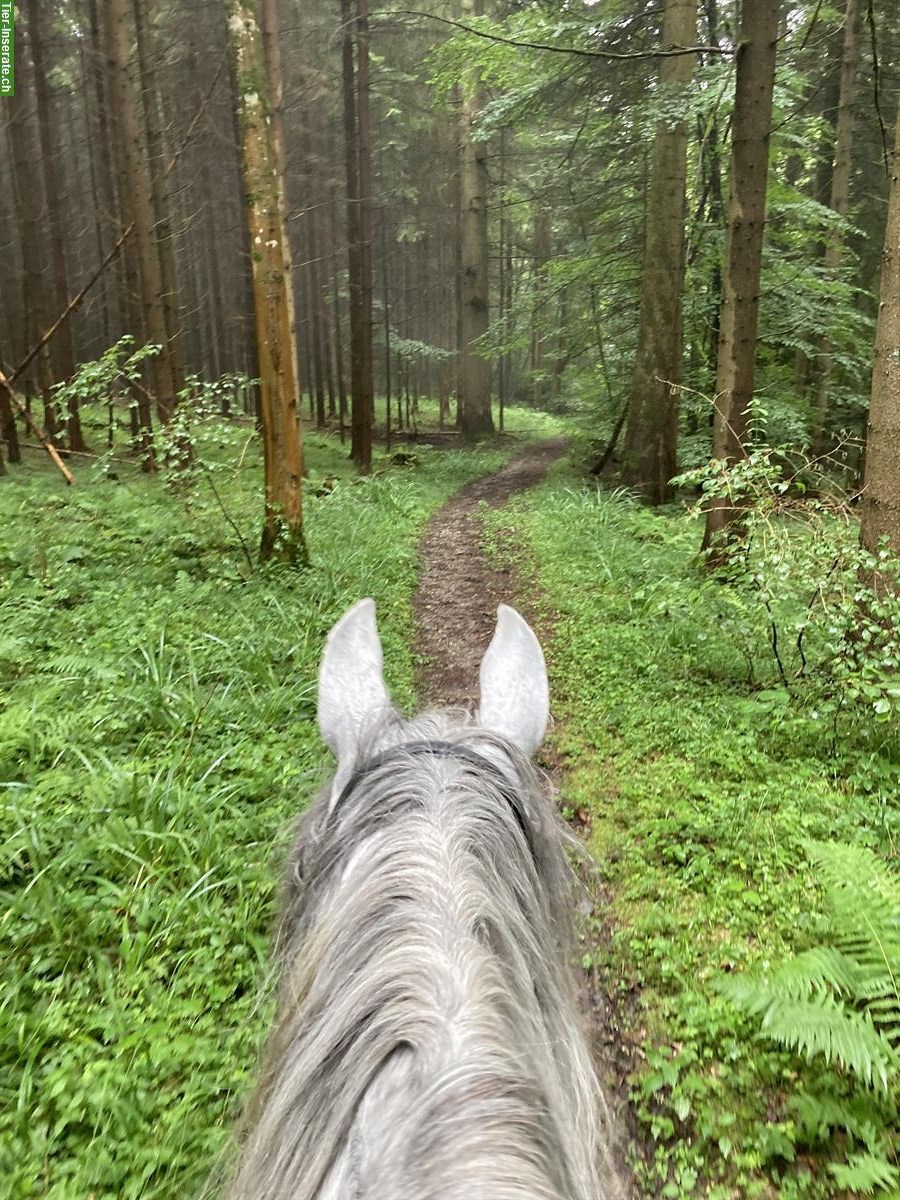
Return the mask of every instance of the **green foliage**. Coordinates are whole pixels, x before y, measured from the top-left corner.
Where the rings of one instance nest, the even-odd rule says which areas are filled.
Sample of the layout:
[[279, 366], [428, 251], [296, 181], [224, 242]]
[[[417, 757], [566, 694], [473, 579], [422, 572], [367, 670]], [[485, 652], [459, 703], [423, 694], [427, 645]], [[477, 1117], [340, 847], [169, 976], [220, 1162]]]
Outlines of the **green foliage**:
[[[629, 1072], [631, 1110], [641, 1135], [633, 1159], [642, 1195], [674, 1197], [782, 1196], [794, 1200], [833, 1197], [892, 1177], [897, 1098], [879, 1087], [856, 1086], [848, 1069], [802, 1059], [771, 1037], [759, 1038], [760, 1018], [737, 1009], [723, 994], [722, 980], [756, 978], [757, 968], [819, 943], [831, 883], [809, 867], [808, 846], [830, 840], [871, 847], [876, 864], [897, 845], [896, 788], [900, 750], [890, 722], [873, 723], [871, 706], [835, 726], [810, 716], [824, 686], [812, 670], [781, 685], [764, 605], [701, 568], [696, 559], [697, 529], [680, 514], [650, 512], [621, 493], [605, 493], [573, 484], [560, 468], [557, 478], [491, 521], [494, 530], [511, 527], [530, 549], [522, 568], [532, 574], [555, 632], [547, 648], [556, 720], [551, 759], [566, 769], [562, 802], [584, 824], [597, 868], [600, 898], [584, 929], [583, 962], [603, 980]], [[858, 1065], [895, 1088], [893, 1049], [884, 1042], [887, 1023], [832, 989], [848, 1015], [849, 1032], [832, 1037], [830, 1049]], [[810, 533], [800, 521], [786, 521], [783, 536], [798, 542], [798, 575], [772, 582], [772, 594], [796, 587], [803, 612], [816, 580], [800, 579]], [[897, 1001], [878, 992], [890, 956], [879, 960], [872, 938], [869, 975], [875, 1001]], [[875, 875], [861, 861], [855, 872], [859, 888]], [[866, 911], [848, 894], [843, 905], [849, 913]], [[821, 522], [841, 527], [824, 507]]]
[[[718, 497], [740, 512], [739, 529], [728, 544], [728, 554], [701, 586], [706, 601], [739, 645], [751, 678], [779, 688], [782, 699], [812, 722], [871, 724], [872, 716], [885, 723], [895, 715], [900, 697], [900, 601], [897, 589], [884, 586], [899, 570], [884, 548], [874, 555], [859, 547], [857, 522], [836, 485], [796, 452], [759, 443], [745, 458], [731, 465], [717, 459], [679, 477], [677, 484], [699, 486], [703, 498]], [[768, 672], [757, 650], [768, 643]], [[693, 508], [694, 517], [702, 516], [702, 502]]]
[[116, 343], [108, 348], [98, 360], [80, 364], [71, 379], [54, 385], [51, 393], [58, 412], [65, 412], [73, 399], [81, 405], [105, 404], [113, 401], [117, 390], [124, 384], [140, 382], [144, 362], [160, 353], [160, 346], [149, 343], [135, 349], [135, 338], [126, 334]]
[[0, 484], [0, 950], [5, 970], [0, 1002], [0, 1193], [13, 1198], [159, 1198], [195, 1194], [226, 1143], [269, 1019], [267, 947], [280, 863], [294, 818], [324, 779], [328, 764], [314, 721], [317, 661], [326, 632], [349, 604], [368, 593], [376, 598], [389, 678], [397, 702], [409, 706], [413, 693], [410, 601], [418, 574], [417, 545], [427, 515], [467, 479], [502, 464], [502, 452], [439, 453], [419, 446], [417, 468], [392, 473], [380, 454], [372, 478], [355, 479], [343, 449], [330, 437], [309, 435], [305, 507], [312, 566], [302, 574], [270, 566], [250, 573], [238, 535], [254, 546], [262, 509], [260, 450], [250, 428], [208, 418], [194, 430], [195, 469], [177, 490], [123, 462], [79, 471], [75, 488], [65, 489], [41, 459], [10, 472]]
[[[830, 1088], [821, 1098], [806, 1091], [797, 1099], [805, 1130], [822, 1144], [836, 1127], [848, 1135], [849, 1156], [828, 1166], [838, 1183], [846, 1189], [867, 1194], [898, 1186], [900, 1171], [885, 1124], [897, 1116], [896, 1102], [900, 1092], [900, 988], [896, 972], [900, 958], [900, 876], [866, 847], [833, 843], [814, 845], [810, 851], [823, 883], [827, 905], [819, 944], [784, 960], [765, 972], [728, 977], [718, 984], [723, 994], [742, 1011], [761, 1019], [761, 1033], [810, 1061], [819, 1058], [842, 1069], [850, 1095], [838, 1101]], [[855, 1144], [862, 1142], [864, 1153], [852, 1153]]]

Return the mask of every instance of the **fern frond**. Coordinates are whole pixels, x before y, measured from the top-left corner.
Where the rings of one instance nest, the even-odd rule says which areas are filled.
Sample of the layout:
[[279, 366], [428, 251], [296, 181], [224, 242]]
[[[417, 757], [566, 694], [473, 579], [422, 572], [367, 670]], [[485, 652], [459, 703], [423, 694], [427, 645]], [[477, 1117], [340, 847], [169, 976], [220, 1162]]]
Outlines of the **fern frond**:
[[789, 1106], [796, 1118], [803, 1141], [825, 1143], [830, 1141], [834, 1130], [841, 1129], [872, 1151], [878, 1146], [880, 1125], [873, 1112], [873, 1101], [870, 1093], [861, 1093], [848, 1098], [829, 1094], [802, 1091], [789, 1101]]
[[785, 1000], [774, 998], [762, 1019], [762, 1031], [785, 1047], [801, 1052], [808, 1060], [821, 1055], [828, 1064], [838, 1063], [867, 1086], [886, 1093], [889, 1089], [890, 1076], [900, 1065], [896, 1051], [875, 1027], [869, 1014], [853, 1011], [828, 993], [819, 993], [806, 1000]]
[[850, 1155], [846, 1163], [834, 1163], [829, 1165], [829, 1170], [840, 1187], [855, 1192], [861, 1192], [868, 1195], [878, 1190], [897, 1187], [900, 1182], [900, 1170], [892, 1164], [882, 1155], [871, 1153]]

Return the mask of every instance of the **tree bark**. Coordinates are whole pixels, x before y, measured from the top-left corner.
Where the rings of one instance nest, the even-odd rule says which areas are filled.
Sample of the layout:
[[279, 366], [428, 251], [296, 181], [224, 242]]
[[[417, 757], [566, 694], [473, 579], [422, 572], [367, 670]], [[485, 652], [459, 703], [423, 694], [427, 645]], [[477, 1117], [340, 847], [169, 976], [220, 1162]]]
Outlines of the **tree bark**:
[[296, 386], [296, 356], [291, 330], [292, 306], [287, 298], [292, 283], [288, 274], [287, 233], [284, 224], [284, 178], [278, 167], [270, 99], [270, 80], [279, 77], [277, 26], [266, 23], [272, 38], [264, 48], [258, 4], [251, 0], [232, 0], [229, 30], [234, 60], [247, 214], [252, 252], [254, 296], [260, 379], [261, 420], [264, 446], [265, 510], [260, 552], [262, 561], [275, 557], [296, 564], [308, 561], [303, 532], [301, 491], [302, 457]]
[[154, 236], [159, 264], [162, 309], [167, 337], [165, 345], [174, 394], [178, 396], [185, 387], [185, 370], [175, 266], [174, 243], [164, 168], [164, 158], [156, 77], [145, 19], [145, 0], [132, 0], [147, 152], [154, 226]]
[[[52, 131], [53, 120], [44, 57], [44, 33], [40, 0], [26, 0], [27, 25], [31, 49], [45, 199], [52, 257], [55, 299], [59, 312], [66, 308], [69, 298], [69, 290], [55, 149]], [[56, 351], [56, 373], [59, 378], [68, 379], [75, 373], [75, 361], [71, 327], [67, 322], [54, 343]], [[68, 403], [67, 430], [71, 449], [84, 450], [85, 446], [80, 424], [77, 399], [73, 396]], [[28, 203], [34, 204], [33, 197], [29, 197]]]
[[133, 205], [134, 235], [140, 275], [141, 301], [148, 339], [163, 349], [151, 360], [158, 415], [162, 423], [168, 423], [174, 410], [176, 390], [167, 349], [168, 335], [163, 305], [163, 291], [158, 254], [154, 236], [154, 217], [149, 176], [143, 153], [141, 127], [135, 90], [128, 72], [130, 45], [124, 0], [107, 0], [106, 26], [114, 102], [117, 112], [116, 128], [120, 141], [120, 159], [124, 173], [120, 194], [130, 193]]
[[[475, 74], [470, 71], [462, 89], [460, 180], [460, 241], [461, 265], [460, 308], [460, 384], [461, 430], [464, 437], [472, 439], [494, 432], [490, 393], [490, 364], [477, 353], [476, 342], [487, 331], [489, 322], [488, 267], [488, 208], [487, 142], [474, 136], [474, 126], [484, 105], [483, 87]], [[462, 0], [463, 18], [483, 15], [485, 0]]]
[[[687, 122], [662, 119], [657, 123], [646, 203], [645, 242], [638, 343], [632, 378], [632, 394], [624, 447], [623, 480], [652, 504], [664, 503], [670, 496], [670, 480], [676, 473], [678, 405], [682, 363], [682, 299], [684, 280], [685, 203], [687, 166]], [[697, 0], [666, 0], [663, 23], [663, 49], [668, 49], [696, 44]], [[659, 76], [662, 93], [687, 86], [693, 73], [694, 55], [663, 58]]]
[[351, 455], [363, 472], [371, 465], [364, 460], [367, 383], [365, 377], [366, 342], [362, 242], [357, 95], [358, 85], [354, 54], [353, 20], [351, 0], [341, 0], [342, 38], [342, 86], [346, 181], [349, 285], [350, 301]]
[[[756, 0], [743, 5], [737, 55], [734, 114], [732, 121], [731, 178], [718, 354], [713, 442], [713, 457], [732, 463], [745, 456], [749, 411], [753, 394], [762, 253], [766, 208], [766, 190], [779, 6], [779, 0]], [[705, 549], [739, 518], [739, 511], [723, 497], [709, 502], [703, 545]]]
[[882, 264], [879, 305], [874, 352], [871, 399], [866, 436], [864, 482], [861, 501], [861, 545], [872, 552], [876, 551], [882, 538], [886, 538], [894, 556], [900, 554], [900, 116], [898, 114], [892, 171], [888, 215]]
[[[859, 54], [859, 0], [846, 0], [839, 97], [829, 206], [839, 218], [845, 218], [848, 212], [852, 163], [853, 120], [853, 106]], [[833, 364], [832, 343], [825, 335], [821, 341], [818, 379], [811, 440], [814, 455], [821, 455], [825, 447], [825, 428], [828, 410], [828, 393]], [[840, 267], [843, 249], [843, 232], [836, 230], [829, 235], [825, 248], [824, 263], [826, 275], [836, 275]]]
[[354, 457], [363, 473], [371, 469], [374, 403], [373, 368], [373, 255], [372, 170], [370, 113], [368, 0], [356, 0], [357, 18], [357, 85], [356, 94], [359, 179], [360, 293], [361, 322], [360, 353], [360, 399], [358, 415], [354, 405], [352, 444], [356, 447]]
[[[5, 101], [8, 115], [8, 128], [13, 157], [14, 187], [24, 270], [23, 289], [26, 343], [30, 346], [45, 332], [47, 313], [42, 270], [40, 205], [33, 200], [38, 194], [38, 185], [32, 166], [32, 149], [25, 119], [25, 90], [21, 82], [15, 93]], [[44, 403], [44, 422], [49, 438], [56, 435], [55, 414], [51, 391], [54, 383], [53, 365], [48, 345], [43, 345], [37, 357], [37, 381]]]

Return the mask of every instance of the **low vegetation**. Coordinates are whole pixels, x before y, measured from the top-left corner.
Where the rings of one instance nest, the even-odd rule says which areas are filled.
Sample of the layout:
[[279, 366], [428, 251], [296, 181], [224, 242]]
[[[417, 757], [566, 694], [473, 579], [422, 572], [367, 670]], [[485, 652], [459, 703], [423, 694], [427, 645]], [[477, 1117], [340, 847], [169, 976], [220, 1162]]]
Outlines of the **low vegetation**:
[[401, 467], [378, 455], [373, 477], [355, 478], [336, 437], [308, 437], [307, 528], [312, 564], [308, 570], [249, 569], [258, 534], [261, 476], [256, 445], [248, 446], [249, 429], [214, 420], [194, 429], [196, 469], [188, 476], [147, 479], [136, 465], [108, 461], [80, 469], [72, 490], [38, 456], [0, 481], [0, 690], [0, 802], [3, 806], [0, 911], [5, 984], [0, 997], [0, 1157], [3, 1195], [77, 1198], [189, 1196], [209, 1171], [231, 1126], [269, 1014], [262, 996], [277, 865], [294, 816], [319, 786], [328, 763], [314, 724], [316, 662], [327, 629], [360, 595], [375, 595], [393, 693], [402, 704], [413, 697], [410, 599], [417, 579], [417, 542], [427, 516], [468, 478], [500, 466], [510, 449], [449, 452], [407, 446]]
[[[772, 619], [793, 632], [806, 619], [817, 576], [810, 563], [853, 553], [851, 534], [827, 513], [818, 514], [815, 536], [804, 526], [773, 540], [742, 576], [710, 579], [697, 558], [698, 526], [678, 510], [651, 513], [622, 494], [586, 489], [564, 469], [549, 483], [494, 519], [494, 527], [511, 527], [527, 547], [526, 565], [555, 630], [549, 655], [558, 721], [553, 743], [567, 771], [563, 801], [585, 828], [612, 911], [595, 911], [594, 962], [613, 997], [632, 1063], [626, 1089], [639, 1136], [636, 1167], [648, 1195], [813, 1197], [897, 1190], [898, 1015], [897, 789], [900, 749], [883, 652], [833, 659], [844, 591], [831, 587], [819, 628], [808, 630], [805, 667], [795, 658], [779, 664], [772, 651]], [[868, 689], [869, 667], [879, 668], [879, 688]]]

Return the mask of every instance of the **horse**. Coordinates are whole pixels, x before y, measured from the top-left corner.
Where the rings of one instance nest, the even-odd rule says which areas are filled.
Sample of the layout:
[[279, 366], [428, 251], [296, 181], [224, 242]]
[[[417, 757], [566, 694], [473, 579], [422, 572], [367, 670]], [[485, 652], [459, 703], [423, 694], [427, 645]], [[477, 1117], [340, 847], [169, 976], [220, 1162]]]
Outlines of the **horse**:
[[501, 604], [492, 641], [479, 667], [480, 696], [476, 713], [432, 712], [407, 720], [394, 708], [384, 681], [374, 602], [366, 598], [348, 611], [328, 635], [319, 671], [317, 724], [338, 765], [332, 780], [303, 816], [288, 861], [274, 951], [280, 984], [276, 1017], [226, 1193], [230, 1200], [605, 1200], [622, 1194], [612, 1159], [608, 1117], [581, 1025], [570, 964], [573, 882], [566, 831], [530, 759], [544, 737], [549, 715], [548, 677], [538, 639], [516, 610]]

